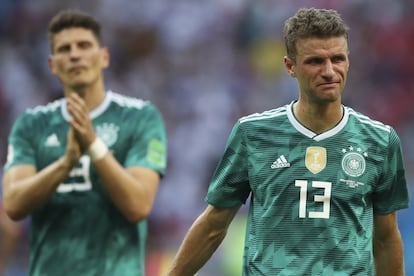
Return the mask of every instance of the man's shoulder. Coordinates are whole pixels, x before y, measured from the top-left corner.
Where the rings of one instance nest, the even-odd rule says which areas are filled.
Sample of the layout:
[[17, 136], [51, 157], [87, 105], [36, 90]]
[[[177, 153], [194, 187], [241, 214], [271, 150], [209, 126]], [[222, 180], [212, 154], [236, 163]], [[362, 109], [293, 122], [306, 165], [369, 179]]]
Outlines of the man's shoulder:
[[345, 106], [346, 109], [350, 119], [354, 121], [358, 124], [365, 128], [370, 128], [375, 129], [379, 131], [391, 132], [393, 129], [390, 125], [385, 124], [385, 123], [380, 121], [373, 118], [368, 115], [366, 115], [361, 112], [357, 111], [350, 107]]
[[110, 98], [111, 102], [121, 107], [128, 108], [130, 108], [140, 110], [144, 109], [146, 107], [153, 106], [153, 105], [150, 101], [146, 100], [136, 97], [124, 95], [116, 92], [110, 91], [107, 92]]
[[27, 108], [25, 111], [28, 115], [34, 115], [38, 114], [49, 113], [54, 112], [60, 109], [64, 100], [64, 98], [60, 98], [55, 100], [54, 100], [44, 104], [42, 104], [32, 107]]
[[28, 120], [34, 120], [38, 118], [42, 118], [47, 117], [54, 116], [54, 114], [59, 113], [64, 100], [65, 99], [61, 98], [47, 103], [42, 105], [38, 105], [34, 107], [30, 107], [26, 109], [21, 113], [17, 119], [17, 121]]
[[249, 122], [266, 122], [270, 120], [272, 121], [277, 118], [282, 118], [287, 116], [287, 113], [288, 105], [284, 106], [272, 109], [261, 112], [255, 113], [250, 114], [242, 117], [238, 120], [240, 124], [243, 124]]
[[157, 117], [162, 117], [162, 112], [155, 104], [148, 100], [146, 100], [136, 97], [128, 96], [110, 91], [108, 92], [109, 98], [109, 114], [113, 115], [114, 114], [122, 114], [130, 116], [139, 116], [140, 118]]

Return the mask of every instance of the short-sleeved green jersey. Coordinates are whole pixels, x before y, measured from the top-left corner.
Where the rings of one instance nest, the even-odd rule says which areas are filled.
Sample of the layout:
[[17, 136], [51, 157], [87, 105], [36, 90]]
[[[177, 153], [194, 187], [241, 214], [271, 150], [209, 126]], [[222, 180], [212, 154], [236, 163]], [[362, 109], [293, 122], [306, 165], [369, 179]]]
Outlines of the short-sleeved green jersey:
[[[146, 220], [136, 223], [128, 222], [117, 209], [107, 195], [89, 157], [84, 155], [65, 181], [59, 185], [55, 194], [46, 204], [33, 212], [31, 217], [30, 250], [30, 275], [54, 276], [59, 275], [108, 275], [113, 276], [144, 275], [144, 253], [147, 231]], [[90, 113], [96, 133], [102, 139], [119, 163], [124, 167], [141, 166], [153, 169], [163, 176], [166, 169], [166, 134], [162, 115], [156, 107], [149, 102], [108, 91], [103, 103]], [[28, 110], [17, 119], [10, 134], [8, 159], [4, 169], [21, 164], [33, 164], [39, 171], [65, 154], [70, 115], [66, 108], [66, 99], [59, 99], [47, 105]]]
[[224, 155], [219, 163], [210, 185], [206, 200], [210, 204], [217, 207], [232, 207], [244, 203], [250, 195], [250, 206], [246, 230], [243, 275], [374, 275], [372, 248], [373, 215], [390, 213], [398, 209], [408, 207], [408, 194], [400, 140], [393, 128], [371, 119], [347, 107], [343, 107], [344, 115], [340, 122], [333, 128], [320, 134], [314, 133], [300, 124], [293, 114], [292, 104], [258, 114], [253, 114], [242, 118], [236, 123], [228, 140]]

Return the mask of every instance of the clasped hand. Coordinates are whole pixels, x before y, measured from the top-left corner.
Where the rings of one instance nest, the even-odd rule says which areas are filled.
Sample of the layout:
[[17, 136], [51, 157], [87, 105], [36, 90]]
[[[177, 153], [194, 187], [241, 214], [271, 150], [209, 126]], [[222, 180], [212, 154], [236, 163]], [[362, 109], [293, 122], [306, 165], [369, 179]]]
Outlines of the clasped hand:
[[91, 119], [89, 115], [89, 110], [85, 102], [77, 93], [73, 92], [68, 96], [66, 97], [67, 101], [67, 108], [72, 117], [69, 122], [71, 127], [68, 133], [67, 142], [66, 156], [71, 164], [76, 164], [79, 160], [81, 156], [89, 147], [94, 140], [95, 140], [96, 136]]

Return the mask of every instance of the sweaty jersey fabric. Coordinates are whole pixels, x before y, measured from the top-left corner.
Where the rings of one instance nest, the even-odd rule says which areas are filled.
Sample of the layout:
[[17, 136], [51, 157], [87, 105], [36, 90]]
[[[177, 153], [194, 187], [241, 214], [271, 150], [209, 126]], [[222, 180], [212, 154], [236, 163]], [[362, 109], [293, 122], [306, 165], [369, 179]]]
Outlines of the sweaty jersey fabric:
[[[84, 155], [65, 181], [59, 185], [55, 194], [46, 204], [33, 212], [31, 217], [30, 266], [30, 275], [54, 276], [59, 275], [106, 275], [111, 276], [144, 275], [144, 252], [147, 233], [146, 220], [136, 223], [128, 222], [109, 199], [89, 157]], [[108, 91], [103, 103], [90, 113], [96, 133], [102, 139], [119, 163], [124, 167], [141, 166], [153, 169], [163, 176], [166, 168], [166, 136], [163, 118], [158, 109], [149, 102]], [[60, 99], [47, 105], [28, 110], [17, 119], [9, 137], [9, 151], [5, 170], [17, 165], [32, 164], [39, 171], [65, 154], [69, 126], [68, 121], [70, 116], [66, 108], [66, 99]]]
[[215, 172], [205, 200], [213, 206], [225, 208], [244, 204], [250, 195], [250, 207], [248, 217], [245, 242], [243, 275], [374, 275], [372, 249], [373, 214], [387, 214], [399, 209], [408, 207], [408, 194], [402, 153], [399, 139], [393, 128], [371, 119], [345, 106], [343, 119], [333, 128], [320, 134], [314, 133], [300, 124], [293, 114], [292, 104], [258, 114], [254, 114], [241, 118], [235, 125], [230, 136], [223, 156]]

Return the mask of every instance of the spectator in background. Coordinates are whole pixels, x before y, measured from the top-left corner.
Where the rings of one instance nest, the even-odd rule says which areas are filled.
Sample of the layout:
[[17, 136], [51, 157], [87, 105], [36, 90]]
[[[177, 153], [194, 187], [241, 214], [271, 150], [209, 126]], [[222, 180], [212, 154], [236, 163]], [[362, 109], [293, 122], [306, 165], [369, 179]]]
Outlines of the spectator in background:
[[284, 36], [287, 55], [284, 59], [285, 67], [290, 75], [296, 79], [299, 86], [299, 98], [288, 105], [268, 111], [243, 117], [233, 127], [223, 156], [212, 179], [206, 198], [208, 205], [189, 230], [171, 266], [169, 276], [192, 276], [207, 262], [223, 240], [230, 224], [241, 206], [251, 196], [251, 201], [245, 240], [243, 275], [375, 275], [404, 275], [404, 267], [401, 237], [398, 228], [396, 211], [408, 207], [408, 194], [402, 152], [399, 138], [392, 127], [371, 119], [342, 104], [341, 96], [346, 83], [349, 66], [348, 28], [336, 10], [302, 8], [285, 22]]
[[146, 220], [152, 208], [160, 180], [166, 169], [166, 135], [162, 115], [156, 107], [149, 102], [115, 93], [105, 89], [103, 70], [109, 66], [109, 50], [103, 46], [100, 30], [100, 23], [90, 15], [76, 10], [65, 10], [53, 17], [49, 25], [49, 40], [52, 52], [49, 59], [50, 71], [58, 77], [63, 87], [64, 98], [26, 111], [15, 122], [10, 133], [7, 162], [4, 167], [3, 189], [4, 209], [13, 220], [20, 220], [31, 215], [30, 275], [144, 275], [144, 260], [147, 230]]

